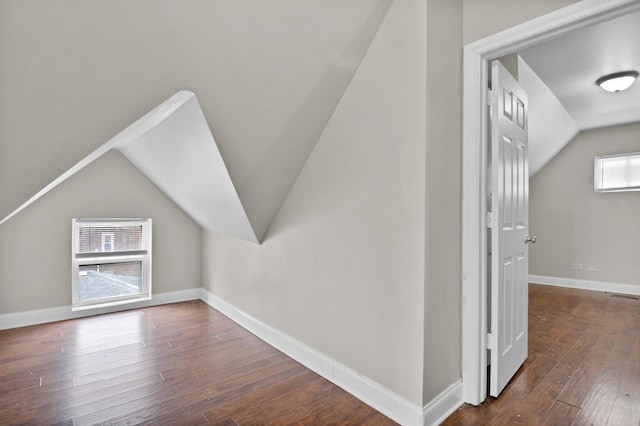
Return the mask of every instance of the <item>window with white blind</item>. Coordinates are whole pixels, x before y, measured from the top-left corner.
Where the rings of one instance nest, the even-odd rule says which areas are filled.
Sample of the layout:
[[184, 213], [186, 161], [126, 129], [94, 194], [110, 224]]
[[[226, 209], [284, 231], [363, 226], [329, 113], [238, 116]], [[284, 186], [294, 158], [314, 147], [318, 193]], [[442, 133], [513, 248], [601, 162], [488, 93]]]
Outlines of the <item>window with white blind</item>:
[[594, 188], [596, 192], [609, 192], [636, 191], [640, 190], [640, 153], [615, 155], [596, 157], [594, 169]]
[[77, 310], [131, 303], [151, 299], [151, 219], [72, 219], [72, 309]]

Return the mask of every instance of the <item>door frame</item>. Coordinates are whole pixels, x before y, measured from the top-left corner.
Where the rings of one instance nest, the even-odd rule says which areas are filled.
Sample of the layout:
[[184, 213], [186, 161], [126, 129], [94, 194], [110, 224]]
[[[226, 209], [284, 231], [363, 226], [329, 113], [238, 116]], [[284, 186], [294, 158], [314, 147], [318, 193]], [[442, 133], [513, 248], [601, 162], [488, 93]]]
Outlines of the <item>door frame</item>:
[[506, 30], [465, 46], [463, 54], [463, 94], [462, 201], [463, 208], [462, 217], [462, 391], [463, 401], [477, 406], [486, 399], [487, 377], [486, 367], [487, 363], [486, 339], [487, 331], [487, 245], [486, 224], [487, 202], [487, 141], [488, 119], [487, 97], [488, 63], [492, 60], [578, 29], [640, 10], [640, 0], [583, 0], [551, 13]]

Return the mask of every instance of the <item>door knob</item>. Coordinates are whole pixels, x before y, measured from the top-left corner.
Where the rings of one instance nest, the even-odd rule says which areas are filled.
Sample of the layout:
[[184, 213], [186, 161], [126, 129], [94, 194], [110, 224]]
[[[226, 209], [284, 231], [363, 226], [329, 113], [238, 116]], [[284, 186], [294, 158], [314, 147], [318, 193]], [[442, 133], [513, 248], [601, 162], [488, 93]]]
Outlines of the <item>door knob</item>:
[[535, 244], [536, 242], [537, 237], [535, 235], [533, 236], [525, 235], [525, 243], [527, 243], [532, 242], [530, 243]]

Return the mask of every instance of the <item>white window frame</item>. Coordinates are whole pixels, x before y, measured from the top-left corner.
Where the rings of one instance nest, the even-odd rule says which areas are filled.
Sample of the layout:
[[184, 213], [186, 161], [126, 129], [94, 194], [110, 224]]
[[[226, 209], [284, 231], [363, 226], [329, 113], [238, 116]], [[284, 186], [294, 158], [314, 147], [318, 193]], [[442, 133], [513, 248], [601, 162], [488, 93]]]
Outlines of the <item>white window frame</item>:
[[[107, 218], [73, 218], [72, 224], [72, 311], [87, 310], [151, 300], [152, 296], [151, 264], [152, 258], [151, 254], [152, 242], [152, 220], [148, 218], [119, 219]], [[79, 268], [84, 265], [98, 265], [124, 263], [141, 262], [141, 293], [81, 301], [79, 301]], [[120, 252], [116, 251], [95, 253], [79, 253], [79, 232], [81, 225], [92, 224], [103, 226], [137, 226], [142, 225], [142, 250], [127, 252]]]
[[[640, 168], [632, 163], [638, 163], [640, 159], [640, 153], [636, 152], [632, 153], [601, 156], [595, 157], [594, 162], [594, 190], [597, 192], [615, 192], [640, 191], [640, 185], [631, 185], [632, 176], [637, 176], [640, 172]], [[605, 169], [604, 164], [609, 161], [614, 161], [624, 163], [622, 171], [625, 176], [626, 183], [613, 187], [612, 182], [606, 182], [607, 177], [605, 173]]]

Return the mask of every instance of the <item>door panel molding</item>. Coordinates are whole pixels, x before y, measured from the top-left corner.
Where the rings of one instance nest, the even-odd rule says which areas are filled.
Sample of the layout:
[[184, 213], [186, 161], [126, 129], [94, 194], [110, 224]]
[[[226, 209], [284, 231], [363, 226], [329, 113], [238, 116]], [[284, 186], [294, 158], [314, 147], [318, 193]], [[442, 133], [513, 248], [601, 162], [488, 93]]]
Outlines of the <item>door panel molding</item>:
[[486, 399], [487, 331], [487, 254], [485, 249], [487, 245], [486, 227], [487, 219], [486, 191], [487, 173], [487, 125], [488, 121], [487, 100], [488, 62], [576, 29], [615, 18], [640, 9], [640, 0], [611, 0], [604, 2], [597, 0], [585, 0], [496, 34], [465, 46], [463, 55], [463, 160], [462, 265], [462, 363], [463, 397], [466, 403], [477, 405]]
[[527, 357], [528, 348], [527, 329], [528, 296], [527, 287], [528, 249], [525, 237], [528, 225], [528, 180], [527, 155], [528, 129], [527, 125], [528, 107], [528, 96], [524, 89], [499, 61], [492, 61], [491, 66], [492, 91], [499, 91], [500, 95], [495, 98], [490, 107], [491, 125], [491, 198], [491, 210], [498, 218], [499, 226], [491, 226], [491, 257], [490, 333], [495, 339], [497, 347], [490, 350], [490, 395], [497, 397], [508, 383]]

